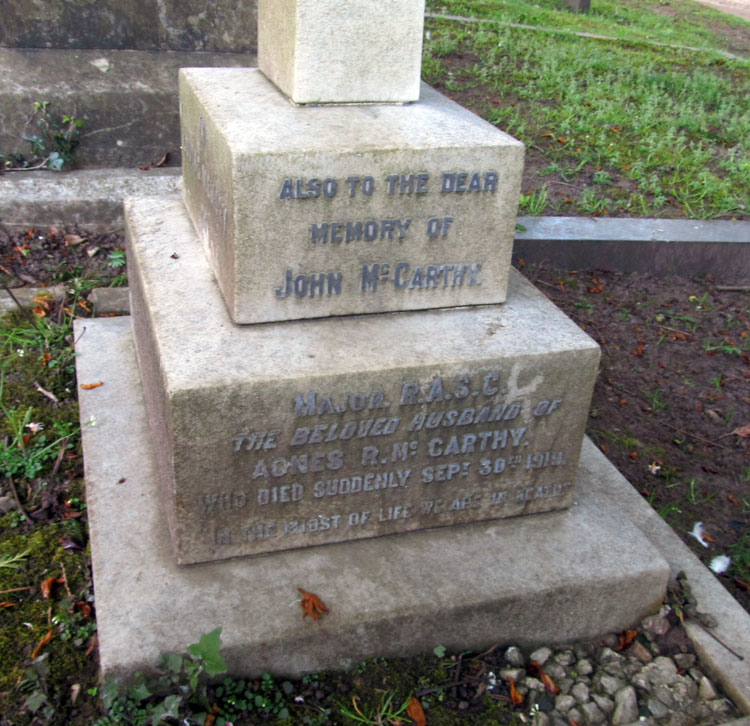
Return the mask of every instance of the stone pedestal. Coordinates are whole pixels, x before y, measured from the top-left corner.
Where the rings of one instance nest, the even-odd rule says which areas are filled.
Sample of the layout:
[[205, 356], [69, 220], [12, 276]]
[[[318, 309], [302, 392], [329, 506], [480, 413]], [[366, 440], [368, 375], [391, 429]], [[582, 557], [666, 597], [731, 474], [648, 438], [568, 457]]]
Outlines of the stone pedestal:
[[129, 276], [136, 341], [169, 525], [178, 562], [183, 564], [545, 511], [569, 506], [600, 348], [538, 291], [514, 271], [509, 299], [504, 305], [241, 326], [231, 323], [201, 247], [180, 200], [161, 197], [127, 202]]
[[[590, 443], [585, 441], [572, 508], [563, 511], [375, 538], [185, 567], [175, 563], [157, 479], [155, 457], [159, 443], [149, 432], [132, 341], [129, 317], [78, 321], [76, 325], [78, 381], [103, 381], [101, 388], [79, 391], [82, 421], [94, 417], [96, 424], [82, 428], [101, 665], [104, 675], [124, 676], [152, 667], [162, 650], [178, 651], [221, 625], [224, 655], [232, 672], [254, 677], [265, 671], [292, 676], [329, 668], [348, 668], [367, 658], [408, 656], [442, 645], [456, 650], [479, 649], [510, 642], [526, 647], [586, 639], [625, 629], [658, 607], [666, 587], [668, 564], [631, 521], [647, 515], [651, 508], [637, 495], [624, 512], [617, 502], [631, 487]], [[301, 617], [297, 587], [319, 594], [331, 612], [317, 623]]]

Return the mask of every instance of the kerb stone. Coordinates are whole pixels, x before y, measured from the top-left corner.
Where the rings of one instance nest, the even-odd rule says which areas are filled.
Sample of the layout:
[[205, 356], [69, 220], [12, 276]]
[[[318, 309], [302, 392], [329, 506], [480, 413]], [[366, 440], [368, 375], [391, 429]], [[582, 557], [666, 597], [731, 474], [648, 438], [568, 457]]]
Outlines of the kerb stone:
[[[153, 456], [155, 446], [147, 425], [128, 317], [76, 321], [78, 381], [103, 380], [104, 386], [79, 393], [82, 421], [96, 420], [96, 425], [83, 426], [83, 444], [101, 665], [104, 675], [125, 676], [153, 667], [161, 651], [182, 651], [205, 633], [222, 626], [223, 653], [233, 674], [255, 677], [264, 672], [296, 676], [329, 668], [349, 668], [368, 658], [406, 656], [429, 651], [439, 643], [454, 650], [483, 650], [495, 644], [513, 642], [530, 651], [539, 645], [589, 639], [625, 629], [659, 607], [666, 585], [668, 565], [627, 517], [649, 506], [633, 491], [634, 505], [623, 511], [612, 497], [591, 498], [592, 488], [632, 489], [589, 441], [582, 460], [575, 505], [567, 510], [528, 517], [447, 528], [185, 567], [175, 565], [159, 494]], [[320, 595], [331, 612], [316, 623], [302, 617], [297, 586]]]
[[258, 45], [259, 67], [276, 85], [296, 103], [321, 103], [404, 102], [417, 101], [419, 94], [425, 0], [385, 0], [375, 3], [369, 0], [258, 0]]
[[137, 347], [170, 528], [178, 562], [185, 564], [567, 508], [573, 499], [575, 472], [599, 357], [598, 346], [516, 272], [505, 305], [246, 326], [232, 325], [181, 200], [167, 197], [126, 202], [129, 276]]
[[232, 319], [240, 324], [366, 313], [504, 302], [505, 298], [523, 161], [524, 145], [423, 84], [420, 102], [407, 106], [337, 106], [295, 107], [256, 69], [182, 69], [180, 87], [185, 203], [204, 244]]

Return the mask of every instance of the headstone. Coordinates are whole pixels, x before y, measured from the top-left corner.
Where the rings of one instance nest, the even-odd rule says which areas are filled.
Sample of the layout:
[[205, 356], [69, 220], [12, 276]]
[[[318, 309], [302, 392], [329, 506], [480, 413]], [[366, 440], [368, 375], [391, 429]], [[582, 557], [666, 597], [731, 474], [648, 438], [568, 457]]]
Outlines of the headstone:
[[[451, 558], [446, 589], [451, 605], [477, 615], [461, 619], [461, 633], [486, 642], [498, 611], [536, 613], [541, 602], [575, 614], [569, 598], [591, 581], [611, 630], [653, 608], [666, 581], [667, 565], [647, 547], [611, 544], [620, 555], [584, 568], [592, 578], [547, 565], [579, 558], [579, 529], [595, 529], [590, 510], [561, 514], [574, 500], [581, 443], [599, 357], [598, 346], [509, 266], [523, 149], [519, 143], [423, 85], [418, 103], [391, 106], [371, 85], [393, 60], [392, 53], [372, 64], [362, 45], [337, 38], [316, 58], [315, 79], [338, 78], [342, 67], [352, 69], [342, 96], [315, 90], [318, 106], [297, 106], [294, 60], [321, 46], [321, 27], [366, 38], [377, 48], [403, 29], [405, 50], [413, 49], [418, 0], [395, 0], [376, 7], [361, 0], [261, 2], [261, 33], [280, 45], [258, 70], [186, 70], [181, 74], [185, 198], [131, 199], [126, 206], [133, 330], [156, 473], [146, 463], [137, 476], [157, 477], [163, 503], [154, 502], [154, 486], [138, 484], [138, 511], [164, 509], [163, 525], [132, 523], [154, 547], [154, 563], [138, 562], [138, 581], [165, 583], [148, 589], [158, 615], [145, 618], [144, 639], [168, 647], [177, 622], [201, 629], [216, 616], [231, 624], [230, 653], [258, 651], [267, 669], [293, 673], [346, 662], [347, 656], [403, 652], [405, 628], [420, 643], [433, 643], [442, 606], [427, 581], [420, 600], [395, 597], [402, 584], [388, 573], [414, 566], [420, 573], [441, 575], [441, 553], [452, 540], [464, 549]], [[117, 588], [108, 562], [141, 535], [93, 511], [95, 576], [105, 583], [108, 635], [102, 634], [102, 661], [112, 673], [136, 663], [127, 626], [111, 626], [130, 597]], [[329, 584], [338, 599], [339, 618], [314, 641], [276, 607], [273, 591], [281, 571]], [[463, 565], [488, 561], [484, 542], [496, 542], [515, 578], [514, 593], [506, 598], [496, 574], [475, 592]], [[225, 603], [188, 617], [171, 599], [219, 582]], [[511, 517], [560, 530], [552, 538], [517, 537], [523, 526], [499, 521]], [[535, 615], [513, 621], [531, 641], [547, 630]], [[141, 408], [129, 400], [136, 440], [142, 440]], [[395, 27], [389, 9], [402, 8], [405, 28]], [[569, 632], [585, 632], [589, 623], [574, 617]], [[363, 607], [376, 587], [383, 605]], [[415, 76], [411, 54], [405, 53], [405, 76]], [[104, 416], [108, 433], [120, 425], [114, 416]], [[255, 668], [255, 661], [239, 658], [239, 669]], [[297, 650], [289, 644], [301, 640], [316, 647]], [[245, 567], [229, 560], [252, 554]], [[103, 544], [107, 528], [115, 544]]]

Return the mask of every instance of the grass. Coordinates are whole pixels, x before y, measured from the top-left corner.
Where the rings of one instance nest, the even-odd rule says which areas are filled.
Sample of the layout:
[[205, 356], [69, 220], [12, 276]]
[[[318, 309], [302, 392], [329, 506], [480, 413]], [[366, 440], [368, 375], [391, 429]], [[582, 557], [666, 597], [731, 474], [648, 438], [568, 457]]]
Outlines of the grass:
[[[427, 81], [444, 89], [495, 125], [520, 139], [544, 158], [532, 188], [524, 189], [520, 208], [526, 213], [622, 214], [632, 216], [687, 216], [693, 218], [716, 218], [746, 213], [750, 205], [750, 151], [745, 143], [750, 134], [750, 61], [728, 59], [720, 54], [722, 41], [704, 22], [714, 17], [709, 11], [690, 11], [701, 23], [676, 22], [659, 12], [657, 3], [625, 4], [597, 2], [591, 15], [575, 15], [563, 9], [564, 2], [541, 0], [536, 4], [495, 0], [457, 0], [429, 3], [432, 10], [490, 18], [504, 22], [521, 22], [617, 36], [619, 41], [582, 38], [572, 34], [524, 29], [496, 23], [465, 23], [435, 19], [428, 21], [429, 39], [425, 42], [423, 71]], [[702, 46], [704, 52], [655, 46], [645, 40]], [[550, 183], [556, 184], [557, 199], [548, 193]], [[560, 179], [551, 182], [546, 178], [553, 174]]]

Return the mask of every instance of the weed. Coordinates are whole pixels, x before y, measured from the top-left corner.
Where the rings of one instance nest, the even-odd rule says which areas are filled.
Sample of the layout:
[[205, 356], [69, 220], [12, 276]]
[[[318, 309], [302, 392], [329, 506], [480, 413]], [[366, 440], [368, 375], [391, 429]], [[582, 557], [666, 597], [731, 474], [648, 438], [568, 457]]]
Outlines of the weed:
[[23, 563], [30, 553], [28, 549], [22, 552], [13, 554], [0, 554], [0, 568], [5, 568], [18, 569]]
[[360, 699], [356, 696], [352, 699], [353, 711], [340, 705], [340, 712], [348, 718], [358, 723], [374, 726], [385, 726], [394, 722], [405, 712], [409, 704], [410, 696], [406, 698], [402, 704], [396, 708], [393, 704], [395, 696], [395, 691], [382, 694], [378, 703], [370, 707], [360, 707]]
[[108, 267], [118, 268], [126, 265], [126, 254], [124, 249], [117, 249], [109, 252], [108, 257], [109, 261], [108, 263]]
[[23, 155], [16, 153], [6, 155], [0, 154], [0, 160], [6, 170], [16, 169], [27, 170], [46, 169], [60, 171], [63, 167], [72, 163], [75, 151], [79, 143], [80, 130], [84, 121], [67, 114], [56, 116], [52, 115], [49, 101], [34, 102], [34, 111], [29, 123], [35, 123], [38, 133], [23, 137], [31, 149], [32, 158], [27, 160]]
[[701, 499], [700, 499], [696, 489], [696, 481], [694, 477], [691, 477], [688, 486], [687, 492], [685, 493], [685, 497], [690, 504], [694, 506], [697, 506], [709, 501], [715, 497], [715, 492], [711, 492]]
[[669, 404], [662, 398], [663, 394], [660, 389], [655, 389], [652, 391], [644, 391], [644, 397], [648, 404], [650, 410], [657, 412], [668, 409]]
[[547, 187], [543, 186], [540, 190], [535, 190], [525, 194], [521, 192], [520, 199], [520, 210], [526, 214], [532, 216], [540, 215], [546, 209], [548, 202]]

